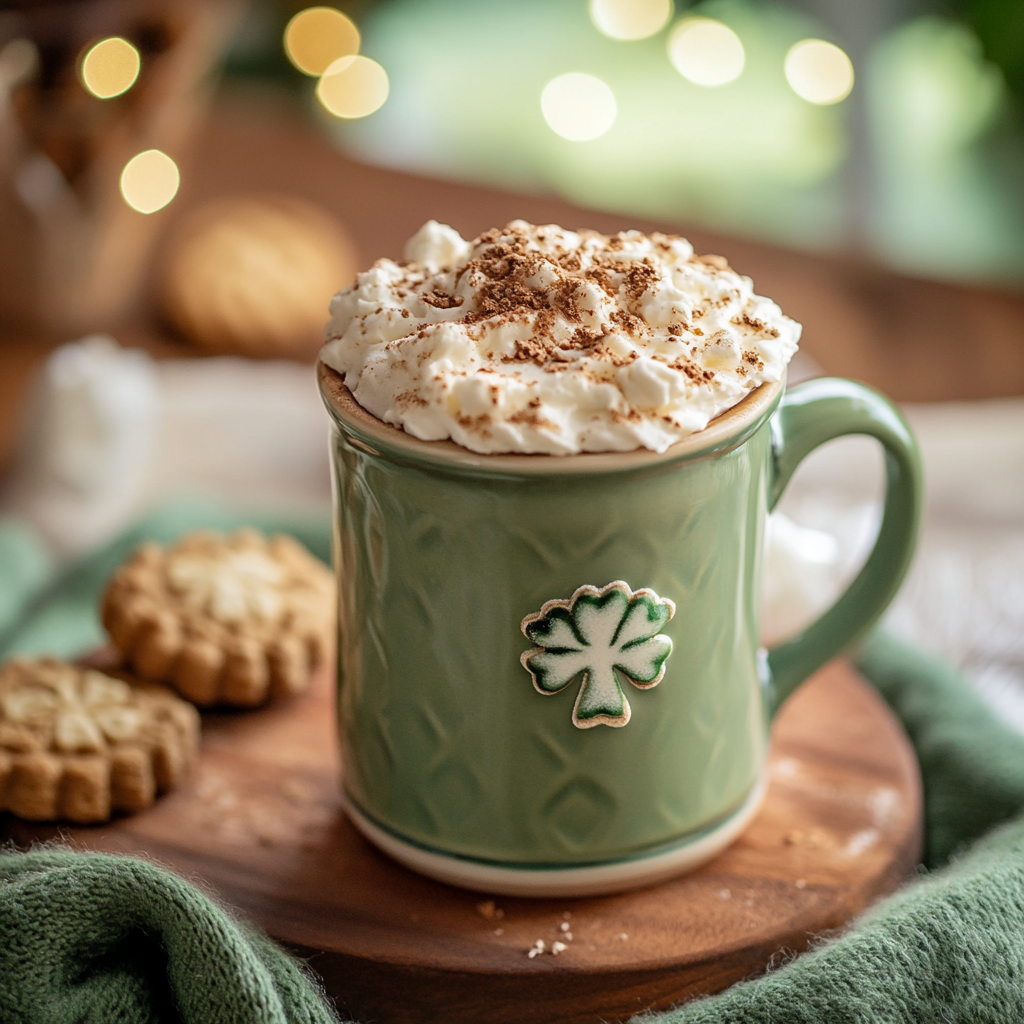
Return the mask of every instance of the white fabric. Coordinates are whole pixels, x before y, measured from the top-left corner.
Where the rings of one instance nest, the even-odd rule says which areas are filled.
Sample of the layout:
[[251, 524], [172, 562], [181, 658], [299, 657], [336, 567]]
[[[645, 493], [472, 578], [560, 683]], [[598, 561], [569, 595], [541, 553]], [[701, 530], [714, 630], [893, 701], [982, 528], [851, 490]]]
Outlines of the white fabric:
[[239, 506], [284, 509], [326, 508], [330, 500], [327, 448], [328, 424], [311, 367], [288, 362], [254, 362], [233, 357], [155, 361], [141, 351], [119, 349], [111, 339], [97, 336], [62, 346], [51, 355], [37, 380], [25, 419], [14, 471], [4, 485], [0, 510], [28, 520], [62, 557], [75, 556], [110, 539], [148, 508], [168, 498], [185, 494], [206, 496]]

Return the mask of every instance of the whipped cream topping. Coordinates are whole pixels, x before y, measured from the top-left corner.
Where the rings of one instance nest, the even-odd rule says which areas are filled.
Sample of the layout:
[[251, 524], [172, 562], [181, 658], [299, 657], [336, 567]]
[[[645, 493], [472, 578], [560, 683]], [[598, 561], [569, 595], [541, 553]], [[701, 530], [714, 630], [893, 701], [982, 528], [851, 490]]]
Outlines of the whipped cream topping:
[[677, 236], [626, 231], [612, 236], [514, 221], [468, 242], [450, 227], [429, 221], [407, 242], [404, 264], [382, 258], [333, 299], [321, 360], [342, 375], [357, 402], [376, 417], [424, 440], [450, 439], [472, 451], [565, 454], [647, 448], [659, 452], [706, 425], [762, 383], [779, 381], [796, 350], [801, 330], [773, 301], [755, 294], [751, 280], [733, 271], [721, 256], [695, 256], [689, 241]]

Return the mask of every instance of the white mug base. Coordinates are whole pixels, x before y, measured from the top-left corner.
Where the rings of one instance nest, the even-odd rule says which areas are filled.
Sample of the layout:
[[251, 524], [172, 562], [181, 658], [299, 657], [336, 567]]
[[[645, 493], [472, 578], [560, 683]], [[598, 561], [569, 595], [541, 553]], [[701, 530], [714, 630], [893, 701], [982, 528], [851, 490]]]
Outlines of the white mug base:
[[699, 867], [730, 845], [746, 828], [759, 811], [767, 786], [762, 778], [741, 806], [728, 818], [713, 829], [663, 852], [626, 860], [593, 865], [558, 868], [521, 868], [496, 865], [434, 852], [404, 841], [378, 826], [359, 811], [342, 791], [343, 806], [350, 819], [365, 838], [401, 864], [440, 882], [489, 894], [522, 897], [581, 897], [611, 894], [655, 884]]

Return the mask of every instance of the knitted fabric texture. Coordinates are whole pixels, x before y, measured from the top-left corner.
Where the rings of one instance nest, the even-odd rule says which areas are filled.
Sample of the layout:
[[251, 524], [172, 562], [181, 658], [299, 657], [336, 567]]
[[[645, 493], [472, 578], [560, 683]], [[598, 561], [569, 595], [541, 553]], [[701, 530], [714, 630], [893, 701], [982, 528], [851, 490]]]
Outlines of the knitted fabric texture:
[[336, 1020], [321, 995], [296, 962], [262, 936], [239, 925], [201, 892], [175, 875], [137, 859], [45, 849], [27, 854], [0, 853], [0, 1019], [6, 1024], [152, 1024], [327, 1024]]
[[[990, 1024], [1024, 1020], [1024, 739], [998, 721], [952, 669], [882, 634], [876, 634], [859, 653], [858, 665], [898, 715], [915, 747], [922, 770], [926, 812], [925, 863], [932, 870], [855, 921], [848, 930], [771, 973], [649, 1019], [660, 1024]], [[99, 855], [47, 851], [0, 855], [0, 1021], [24, 1023], [177, 1022], [200, 1024], [333, 1020], [313, 985], [295, 963], [263, 937], [240, 926], [187, 883], [145, 862]], [[228, 513], [192, 508], [166, 510], [51, 583], [0, 639], [0, 651], [72, 653], [99, 638], [94, 603], [108, 573], [145, 536], [165, 541], [202, 524], [228, 529], [242, 521]], [[291, 530], [318, 555], [328, 550], [328, 523], [304, 521]], [[287, 522], [262, 522], [264, 528], [288, 529]], [[0, 562], [0, 585], [11, 579]]]

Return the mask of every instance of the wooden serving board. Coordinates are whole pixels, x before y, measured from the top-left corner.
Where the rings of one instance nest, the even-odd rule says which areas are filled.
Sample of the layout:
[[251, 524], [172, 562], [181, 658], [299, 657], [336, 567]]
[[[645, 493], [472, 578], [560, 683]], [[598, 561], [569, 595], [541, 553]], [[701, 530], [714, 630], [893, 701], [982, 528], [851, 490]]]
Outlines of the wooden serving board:
[[[382, 1024], [565, 1022], [611, 1021], [723, 988], [806, 946], [813, 936], [837, 927], [913, 873], [920, 853], [922, 805], [917, 763], [901, 728], [884, 704], [846, 662], [835, 662], [805, 684], [786, 705], [775, 724], [767, 803], [748, 831], [720, 857], [696, 872], [656, 887], [613, 897], [549, 900], [494, 898], [448, 887], [417, 876], [378, 853], [357, 834], [339, 809], [332, 693], [325, 673], [302, 698], [253, 713], [205, 714], [202, 756], [190, 779], [150, 811], [100, 827], [56, 828], [0, 817], [0, 835], [21, 844], [59, 836], [91, 850], [146, 854], [189, 878], [201, 878], [227, 902], [308, 959], [345, 1015]], [[560, 954], [527, 955], [538, 939], [567, 946]]]

